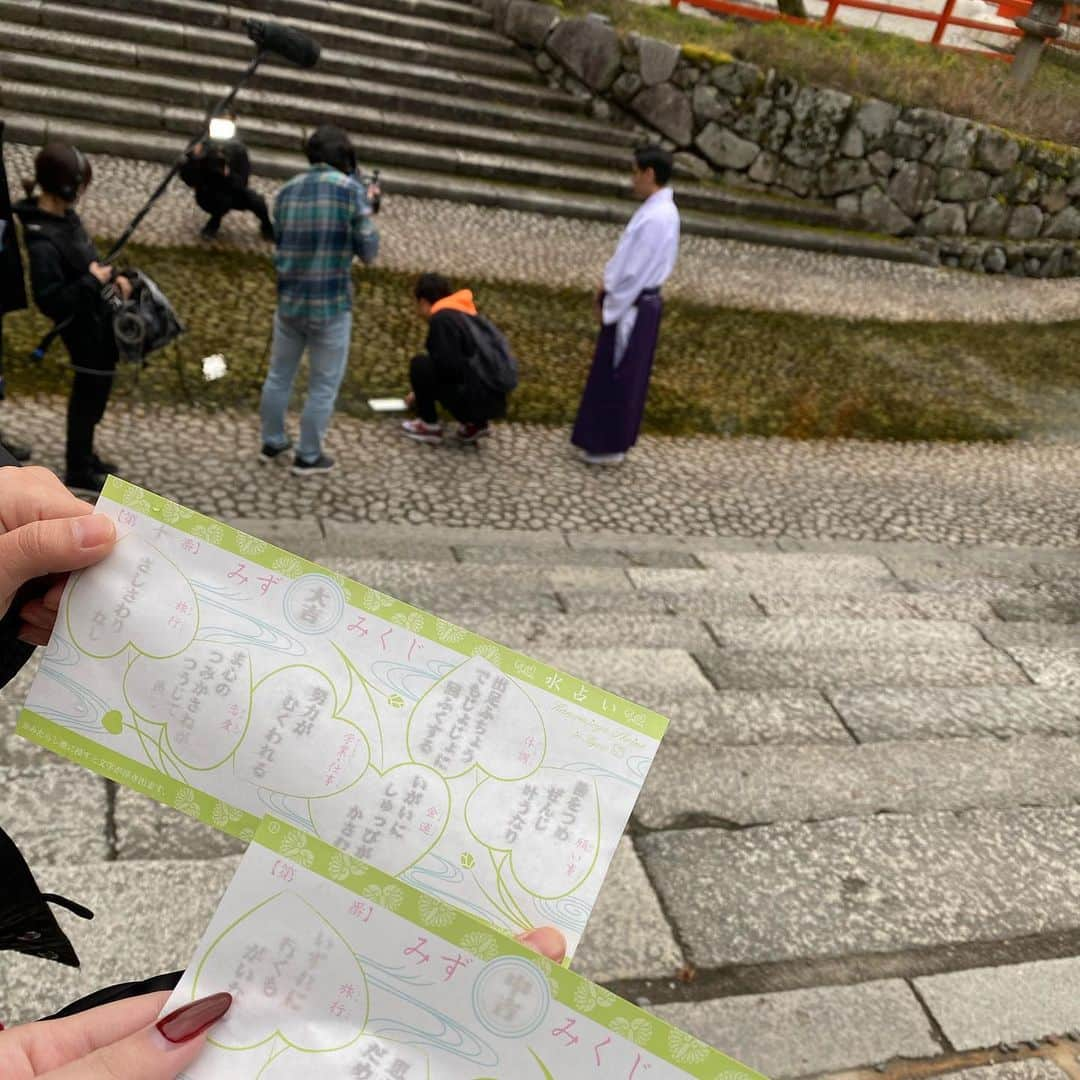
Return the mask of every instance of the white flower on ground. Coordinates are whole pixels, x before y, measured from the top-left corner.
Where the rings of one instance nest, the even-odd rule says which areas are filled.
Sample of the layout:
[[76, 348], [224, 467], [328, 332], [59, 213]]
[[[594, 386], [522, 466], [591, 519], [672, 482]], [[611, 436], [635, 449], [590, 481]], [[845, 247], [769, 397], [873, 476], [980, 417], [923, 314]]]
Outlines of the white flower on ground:
[[213, 381], [222, 377], [227, 373], [227, 365], [223, 354], [213, 354], [203, 358], [202, 363], [203, 376], [206, 381]]

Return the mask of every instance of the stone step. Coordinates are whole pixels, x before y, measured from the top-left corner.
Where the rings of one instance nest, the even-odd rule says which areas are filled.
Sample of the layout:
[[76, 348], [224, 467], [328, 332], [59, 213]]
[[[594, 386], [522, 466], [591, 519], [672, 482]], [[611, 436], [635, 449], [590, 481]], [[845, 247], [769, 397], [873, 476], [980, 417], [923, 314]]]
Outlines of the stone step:
[[872, 978], [878, 969], [909, 976], [950, 968], [993, 962], [1013, 939], [1029, 937], [1028, 949], [1038, 937], [1080, 932], [1080, 908], [1076, 903], [1080, 872], [1074, 853], [1080, 840], [1080, 809], [989, 810], [841, 819], [822, 823], [765, 826], [734, 832], [708, 828], [656, 833], [638, 838], [637, 845], [690, 962], [703, 971], [782, 964], [794, 982], [813, 986], [817, 965], [857, 956], [861, 978]]
[[[496, 182], [461, 173], [456, 175], [398, 166], [382, 178], [385, 192], [618, 224], [625, 224], [636, 207], [618, 180], [610, 184], [619, 194], [608, 197], [553, 188], [547, 189], [522, 186], [535, 181], [535, 175], [521, 166], [521, 158], [512, 165], [520, 170], [523, 183]], [[760, 244], [926, 265], [930, 261], [922, 249], [863, 233], [830, 232], [797, 226], [758, 222], [730, 215], [690, 213], [682, 214], [682, 232]], [[110, 153], [116, 156], [171, 163], [179, 150], [174, 142], [156, 134], [24, 113], [8, 121], [9, 140], [38, 144], [50, 137], [75, 141], [88, 152]], [[256, 150], [252, 155], [253, 170], [261, 176], [286, 180], [307, 166], [301, 155]], [[483, 155], [472, 155], [470, 160], [483, 166]], [[503, 171], [512, 170], [508, 159]]]
[[[405, 160], [413, 159], [432, 166], [453, 162], [466, 151], [512, 158], [518, 155], [541, 155], [546, 151], [559, 154], [563, 160], [610, 170], [626, 159], [623, 148], [576, 139], [449, 122], [444, 120], [362, 107], [329, 106], [321, 111], [326, 122], [337, 122], [350, 133], [366, 160], [389, 161], [402, 156], [400, 147], [406, 147]], [[0, 99], [8, 109], [22, 113], [66, 117], [84, 116], [87, 120], [106, 121], [127, 128], [176, 133], [187, 139], [203, 130], [203, 110], [169, 106], [134, 98], [99, 97], [79, 99], [38, 84], [8, 80], [0, 91]], [[311, 128], [297, 120], [252, 118], [243, 120], [242, 135], [249, 149], [263, 148], [295, 152]], [[286, 115], [304, 110], [285, 95], [263, 95], [262, 103], [279, 98], [282, 107], [271, 110]]]
[[829, 692], [829, 699], [851, 733], [862, 743], [920, 739], [1007, 739], [1018, 736], [1080, 736], [1080, 695], [1069, 689], [1049, 689], [1032, 686], [915, 689], [842, 689]]
[[782, 688], [819, 689], [825, 691], [851, 688], [890, 687], [911, 688], [1031, 685], [1031, 680], [1012, 658], [988, 646], [937, 645], [930, 647], [897, 649], [881, 648], [860, 651], [822, 649], [798, 652], [739, 649], [696, 651], [696, 658], [715, 686], [722, 689], [764, 690]]
[[[376, 31], [390, 37], [406, 38], [502, 53], [508, 52], [507, 40], [486, 27], [445, 20], [440, 13], [427, 12], [423, 15], [410, 14], [356, 4], [327, 4], [319, 0], [274, 0], [271, 11], [262, 3], [233, 2], [226, 6], [199, 0], [98, 0], [97, 6], [105, 10], [158, 20], [183, 22], [193, 27], [225, 29], [248, 17], [304, 21], [320, 25], [339, 25], [355, 29]], [[21, 21], [41, 21], [52, 0], [29, 0], [23, 7], [29, 12]]]
[[1069, 807], [1080, 801], [1080, 742], [1073, 737], [1028, 737], [1002, 741], [994, 739], [876, 743], [858, 746], [713, 747], [663, 744], [633, 816], [644, 829], [660, 830], [710, 824], [740, 827], [897, 813], [1007, 809], [1016, 806]]
[[[9, 23], [4, 36], [13, 35], [18, 23], [23, 31], [18, 39], [24, 48], [44, 35], [66, 35], [53, 43], [50, 51], [69, 56], [90, 55], [96, 41], [111, 43], [140, 66], [155, 55], [157, 49], [188, 51], [193, 58], [222, 57], [250, 61], [254, 45], [240, 25], [241, 11], [225, 23], [194, 27], [203, 13], [197, 9], [189, 14], [177, 3], [177, 21], [142, 17], [133, 20], [127, 13], [68, 3], [51, 3], [39, 8], [22, 4], [20, 0], [0, 0], [0, 19]], [[366, 76], [393, 74], [393, 60], [534, 83], [541, 81], [533, 64], [521, 55], [447, 45], [431, 40], [419, 40], [334, 23], [294, 21], [289, 24], [318, 38], [323, 48], [316, 70], [325, 73]]]
[[[416, 64], [377, 61], [351, 75], [327, 74], [268, 64], [237, 98], [236, 107], [242, 119], [246, 111], [270, 119], [295, 119], [316, 127], [326, 105], [403, 111], [450, 121], [510, 127], [517, 121], [520, 130], [537, 130], [556, 134], [585, 133], [599, 141], [626, 145], [626, 138], [603, 138], [604, 125], [586, 119], [577, 101], [534, 84], [452, 71]], [[61, 53], [77, 35], [53, 35], [17, 27], [4, 41], [26, 47], [0, 52], [5, 78], [72, 90], [83, 88], [111, 98], [135, 98], [166, 105], [210, 108], [224, 96], [230, 76], [239, 76], [245, 65], [239, 61], [198, 55], [177, 50], [143, 48], [137, 65], [125, 62], [128, 45], [97, 38], [80, 40], [78, 59], [70, 59]], [[103, 64], [118, 64], [123, 70], [104, 71]]]

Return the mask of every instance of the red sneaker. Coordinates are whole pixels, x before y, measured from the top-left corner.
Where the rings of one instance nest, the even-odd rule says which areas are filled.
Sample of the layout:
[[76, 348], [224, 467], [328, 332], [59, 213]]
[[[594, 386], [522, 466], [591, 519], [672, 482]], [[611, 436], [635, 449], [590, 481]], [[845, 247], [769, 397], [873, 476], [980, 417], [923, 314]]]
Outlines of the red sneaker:
[[462, 423], [457, 428], [456, 435], [459, 441], [466, 444], [471, 444], [476, 443], [479, 439], [489, 437], [493, 434], [488, 424], [480, 425], [473, 423]]

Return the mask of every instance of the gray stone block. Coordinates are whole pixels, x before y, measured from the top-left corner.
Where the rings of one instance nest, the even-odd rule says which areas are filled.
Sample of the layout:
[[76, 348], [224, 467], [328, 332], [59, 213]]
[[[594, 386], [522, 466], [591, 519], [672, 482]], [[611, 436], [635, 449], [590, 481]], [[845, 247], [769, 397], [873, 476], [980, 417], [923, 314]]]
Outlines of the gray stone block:
[[653, 702], [683, 695], [708, 695], [713, 688], [691, 655], [678, 649], [559, 649], [533, 645], [529, 654], [575, 677], [651, 708]]
[[671, 978], [683, 964], [683, 958], [629, 837], [622, 837], [573, 962], [574, 971], [586, 978], [603, 983], [622, 979]]
[[1080, 238], [1080, 207], [1068, 206], [1057, 212], [1045, 223], [1042, 234], [1044, 238], [1049, 238], [1072, 240]]
[[819, 692], [779, 691], [720, 691], [708, 696], [691, 696], [658, 701], [654, 708], [672, 722], [663, 742], [665, 746], [695, 745], [708, 748], [742, 745], [780, 745], [823, 744], [850, 745], [852, 740], [834, 710]]
[[94, 921], [86, 922], [59, 908], [56, 914], [81, 959], [81, 968], [75, 969], [12, 953], [6, 954], [0, 969], [0, 999], [5, 1005], [5, 1024], [29, 1021], [55, 1011], [78, 998], [106, 986], [183, 968], [188, 962], [238, 865], [238, 858], [202, 862], [116, 862], [68, 867], [52, 867], [37, 875], [41, 888], [73, 898], [95, 912]]
[[755, 142], [743, 138], [717, 123], [711, 122], [700, 132], [695, 141], [695, 145], [710, 161], [717, 168], [725, 168], [737, 170], [748, 168], [760, 152], [760, 148]]
[[778, 550], [776, 541], [763, 538], [732, 536], [664, 535], [636, 535], [603, 531], [592, 533], [567, 533], [567, 542], [571, 549], [582, 550], [593, 548], [602, 548], [621, 551], [633, 556], [642, 553], [677, 551], [704, 552], [761, 552]]
[[1020, 155], [1020, 145], [1006, 133], [989, 128], [983, 128], [980, 133], [975, 149], [975, 162], [976, 166], [996, 175], [1007, 173], [1018, 162]]
[[632, 566], [699, 568], [701, 564], [690, 551], [681, 551], [659, 545], [650, 548], [644, 547], [628, 550], [595, 546], [576, 549], [559, 548], [543, 549], [528, 549], [515, 547], [465, 546], [452, 549], [462, 563], [484, 563], [488, 565], [527, 564], [534, 567], [545, 565], [556, 567], [593, 566], [618, 568]]
[[913, 230], [914, 224], [912, 217], [905, 213], [892, 198], [875, 185], [865, 190], [862, 195], [860, 209], [862, 216], [873, 226], [891, 235], [905, 235]]
[[689, 146], [693, 138], [693, 114], [689, 95], [667, 82], [641, 90], [633, 99], [632, 108], [637, 115], [681, 148]]
[[1042, 1058], [1033, 1057], [1024, 1059], [939, 1074], [940, 1080], [1066, 1080], [1069, 1075], [1066, 1071], [1052, 1061]]
[[717, 747], [707, 750], [692, 746], [662, 746], [635, 811], [635, 819], [652, 831], [716, 822], [746, 827], [777, 822], [821, 821], [842, 817], [866, 817], [881, 813], [916, 813], [941, 810], [1004, 809], [1014, 806], [1069, 806], [1080, 799], [1080, 747], [1074, 739], [1029, 737], [1001, 743], [995, 740], [962, 740], [903, 743], [878, 742], [862, 746]]
[[903, 213], [913, 218], [923, 213], [934, 194], [936, 183], [936, 171], [925, 164], [907, 161], [901, 164], [890, 180], [887, 193]]
[[607, 23], [590, 18], [564, 20], [558, 23], [547, 38], [546, 47], [555, 60], [592, 90], [602, 92], [610, 88], [622, 68], [622, 50], [617, 32]]
[[31, 867], [50, 864], [69, 865], [108, 859], [106, 781], [98, 776], [76, 765], [51, 764], [0, 767], [0, 823], [18, 846]]
[[556, 9], [547, 4], [533, 2], [533, 0], [512, 0], [505, 11], [504, 26], [506, 35], [519, 44], [534, 49], [539, 49], [558, 20], [558, 15]]
[[167, 860], [172, 861], [210, 859], [243, 853], [247, 844], [123, 786], [116, 789], [114, 813], [116, 842], [116, 858], [124, 860]]
[[984, 640], [978, 629], [965, 623], [923, 620], [869, 620], [797, 618], [775, 619], [768, 618], [747, 620], [708, 619], [709, 626], [720, 647], [746, 650], [759, 649], [781, 651], [846, 650], [929, 649], [937, 645], [983, 646]]
[[655, 1014], [774, 1080], [822, 1074], [906, 1058], [937, 1056], [943, 1049], [935, 1039], [920, 1005], [908, 986], [902, 980], [884, 980], [849, 986], [837, 986], [655, 1006]]
[[1073, 855], [1080, 840], [1080, 809], [1023, 809], [879, 816], [868, 819], [843, 819], [817, 824], [783, 824], [731, 833], [709, 828], [657, 833], [640, 838], [638, 845], [679, 940], [687, 944], [689, 962], [703, 968], [720, 968], [730, 964], [804, 961], [925, 948], [947, 947], [1080, 929], [1080, 913], [1074, 900], [1080, 885], [1080, 869]]
[[[992, 1046], [1002, 1042], [1016, 1043], [1075, 1030], [1080, 1019], [1080, 958], [1070, 958], [955, 972], [916, 979], [915, 985], [945, 1035], [956, 1049], [961, 1051]], [[978, 1080], [967, 1072], [956, 1074], [964, 1080]]]
[[709, 631], [701, 621], [668, 615], [635, 615], [615, 611], [610, 613], [581, 615], [541, 614], [496, 614], [471, 620], [470, 629], [518, 650], [531, 653], [541, 648], [571, 649], [576, 648], [588, 649], [633, 646], [640, 648], [675, 648], [689, 651], [714, 644]]
[[987, 601], [976, 597], [913, 594], [900, 592], [880, 595], [807, 593], [774, 593], [754, 589], [754, 599], [769, 617], [797, 617], [801, 616], [832, 619], [846, 618], [862, 620], [909, 619], [931, 620], [984, 621], [994, 618], [994, 610]]
[[934, 236], [964, 236], [967, 230], [965, 209], [962, 205], [954, 204], [948, 204], [936, 207], [924, 216], [919, 223], [918, 231], [921, 235]]
[[826, 690], [853, 687], [938, 687], [1028, 685], [1030, 680], [1010, 657], [988, 647], [935, 646], [929, 649], [860, 651], [826, 650], [799, 653], [730, 649], [696, 653], [697, 658], [717, 689], [737, 689], [815, 688]]
[[938, 175], [937, 195], [941, 199], [951, 201], [966, 202], [984, 199], [988, 195], [991, 179], [990, 174], [977, 170], [971, 170], [960, 168], [942, 168]]
[[[874, 175], [868, 163], [864, 160], [845, 160], [833, 161], [823, 168], [820, 175], [820, 189], [823, 196], [830, 197], [866, 188], [874, 182]], [[852, 132], [858, 132], [858, 128], [852, 128]]]
[[643, 36], [637, 39], [636, 48], [639, 58], [639, 74], [645, 86], [652, 86], [666, 81], [671, 78], [680, 59], [680, 49], [671, 43]]
[[372, 547], [389, 551], [428, 549], [447, 552], [454, 546], [477, 546], [508, 547], [549, 550], [567, 547], [564, 533], [554, 529], [527, 530], [523, 529], [465, 528], [422, 525], [379, 525], [326, 521], [324, 549], [327, 554], [364, 558], [364, 552]]
[[1039, 686], [1075, 690], [1080, 689], [1080, 648], [1062, 649], [1040, 648], [1021, 646], [1014, 646], [1009, 648], [1008, 652], [1024, 670], [1033, 682]]
[[966, 739], [1006, 739], [1018, 736], [1080, 736], [1080, 698], [1069, 690], [1042, 689], [1029, 686], [988, 688], [885, 689], [835, 690], [828, 695], [834, 706], [860, 742], [949, 738]]
[[1008, 218], [1008, 208], [996, 199], [990, 198], [978, 203], [972, 214], [969, 226], [969, 233], [974, 236], [989, 237], [1002, 237], [1004, 233]]
[[1028, 240], [1038, 237], [1043, 223], [1043, 212], [1037, 206], [1029, 205], [1015, 207], [1010, 213], [1004, 236], [1011, 239]]
[[708, 568], [703, 571], [672, 569], [630, 569], [627, 574], [638, 588], [646, 590], [720, 590], [767, 588], [778, 590], [788, 587], [795, 591], [854, 591], [883, 592], [899, 590], [899, 584], [883, 563], [872, 557], [807, 554], [729, 553], [705, 551], [697, 556]]
[[[664, 595], [621, 590], [560, 587], [557, 596], [566, 612], [576, 615], [609, 612], [620, 616], [670, 613], [676, 610]], [[751, 614], [755, 609], [749, 598], [744, 598], [749, 608], [741, 608], [742, 614]]]
[[1071, 626], [1052, 623], [1010, 623], [999, 621], [981, 625], [979, 629], [985, 638], [992, 644], [1003, 649], [1025, 648], [1063, 650], [1080, 648], [1080, 630]]

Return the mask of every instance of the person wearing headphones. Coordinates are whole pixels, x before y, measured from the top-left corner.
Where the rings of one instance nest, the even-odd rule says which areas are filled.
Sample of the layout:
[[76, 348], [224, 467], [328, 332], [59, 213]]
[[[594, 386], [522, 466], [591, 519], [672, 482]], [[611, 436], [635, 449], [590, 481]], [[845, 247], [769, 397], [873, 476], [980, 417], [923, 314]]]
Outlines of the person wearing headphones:
[[29, 260], [33, 299], [42, 313], [62, 327], [61, 335], [75, 370], [68, 404], [65, 485], [93, 492], [100, 491], [108, 474], [117, 470], [115, 465], [100, 458], [94, 450], [94, 430], [103, 416], [111, 392], [118, 355], [112, 326], [113, 314], [101, 291], [112, 283], [127, 300], [133, 291], [129, 280], [102, 262], [74, 207], [93, 179], [90, 161], [75, 147], [59, 141], [46, 145], [35, 158], [33, 181], [24, 181], [27, 197], [12, 208], [21, 223]]
[[261, 394], [262, 446], [259, 459], [265, 463], [279, 459], [293, 445], [285, 432], [285, 416], [299, 363], [305, 351], [309, 352], [309, 380], [292, 467], [295, 476], [307, 477], [329, 472], [335, 461], [323, 451], [323, 442], [348, 362], [352, 320], [351, 266], [355, 255], [368, 265], [376, 257], [380, 239], [372, 221], [370, 204], [353, 178], [357, 157], [345, 130], [327, 124], [316, 129], [304, 144], [310, 168], [284, 185], [277, 195], [274, 214], [278, 303], [275, 314], [269, 368]]

